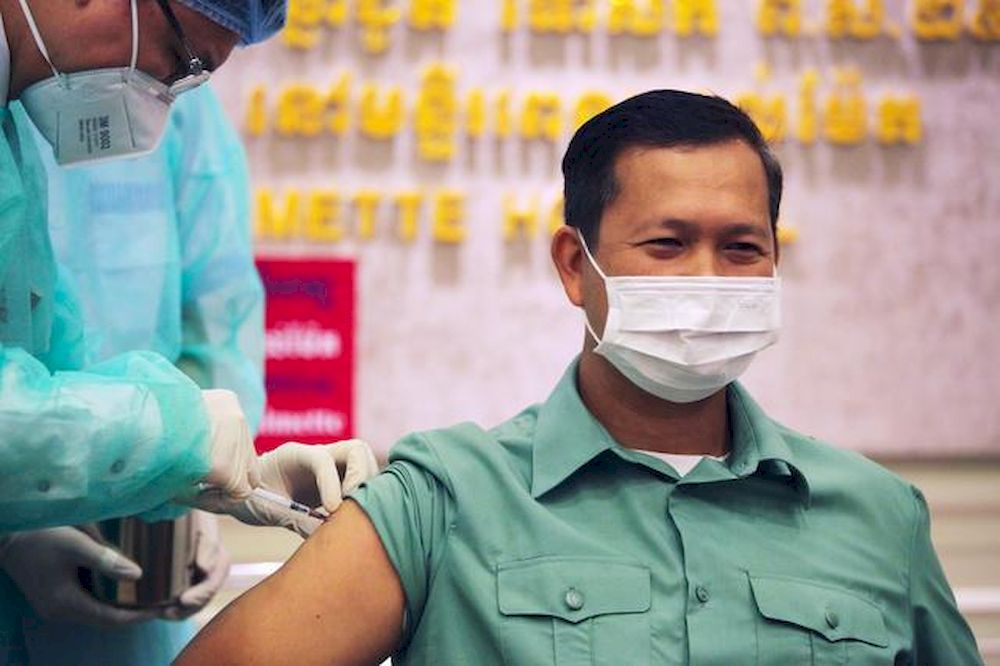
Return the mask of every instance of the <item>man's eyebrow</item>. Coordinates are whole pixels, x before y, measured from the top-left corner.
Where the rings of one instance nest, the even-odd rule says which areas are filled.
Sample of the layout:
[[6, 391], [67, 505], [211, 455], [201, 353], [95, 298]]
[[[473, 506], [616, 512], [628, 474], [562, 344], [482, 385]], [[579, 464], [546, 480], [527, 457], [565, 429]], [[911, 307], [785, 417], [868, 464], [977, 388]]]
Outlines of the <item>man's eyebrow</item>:
[[766, 240], [770, 238], [770, 227], [762, 228], [761, 225], [748, 223], [736, 223], [725, 228], [723, 234], [727, 236], [734, 236], [751, 235]]
[[[722, 235], [729, 237], [747, 235], [751, 235], [766, 240], [770, 238], [769, 228], [765, 228], [760, 225], [747, 222], [738, 222], [726, 226], [722, 231]], [[655, 227], [666, 229], [683, 233], [691, 233], [699, 230], [701, 226], [696, 223], [691, 221], [679, 218], [667, 218], [659, 220], [655, 223]]]
[[655, 226], [658, 227], [680, 232], [691, 232], [697, 230], [698, 225], [690, 221], [679, 218], [667, 218], [656, 221]]

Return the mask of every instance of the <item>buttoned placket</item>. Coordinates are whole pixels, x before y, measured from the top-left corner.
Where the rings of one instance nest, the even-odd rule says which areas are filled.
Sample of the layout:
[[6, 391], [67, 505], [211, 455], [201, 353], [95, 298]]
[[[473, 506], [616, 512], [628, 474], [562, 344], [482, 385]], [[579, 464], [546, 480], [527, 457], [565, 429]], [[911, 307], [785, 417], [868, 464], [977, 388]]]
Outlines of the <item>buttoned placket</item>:
[[[729, 581], [722, 580], [723, 573], [718, 570], [717, 564], [708, 552], [702, 552], [704, 545], [702, 531], [698, 527], [704, 518], [697, 508], [718, 483], [739, 483], [739, 479], [724, 462], [706, 460], [678, 482], [669, 497], [666, 519], [672, 523], [679, 538], [687, 591], [685, 620], [687, 629], [688, 663], [738, 663], [747, 656], [736, 649], [729, 655], [720, 654], [720, 650], [733, 650], [732, 646], [740, 641], [728, 641], [726, 645], [719, 645], [716, 628], [726, 622], [733, 609], [730, 604], [735, 600], [726, 597]], [[733, 464], [741, 465], [738, 459]]]

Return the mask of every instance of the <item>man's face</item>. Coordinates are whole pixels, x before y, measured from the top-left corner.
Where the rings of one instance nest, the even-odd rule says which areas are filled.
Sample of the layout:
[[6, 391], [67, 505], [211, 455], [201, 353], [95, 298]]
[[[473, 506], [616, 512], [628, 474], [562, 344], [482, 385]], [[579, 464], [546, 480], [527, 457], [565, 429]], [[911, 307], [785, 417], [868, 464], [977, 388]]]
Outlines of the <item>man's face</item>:
[[[624, 151], [615, 162], [618, 197], [603, 211], [596, 248], [591, 248], [598, 264], [608, 276], [743, 276], [768, 277], [773, 274], [776, 258], [775, 243], [769, 217], [768, 188], [760, 157], [747, 143], [737, 140], [707, 146], [660, 148], [637, 147]], [[554, 257], [571, 301], [584, 307], [590, 321], [600, 336], [608, 309], [603, 279], [585, 259], [577, 259], [568, 245], [561, 262], [559, 244], [572, 243], [573, 234], [564, 228], [565, 240], [554, 241]]]

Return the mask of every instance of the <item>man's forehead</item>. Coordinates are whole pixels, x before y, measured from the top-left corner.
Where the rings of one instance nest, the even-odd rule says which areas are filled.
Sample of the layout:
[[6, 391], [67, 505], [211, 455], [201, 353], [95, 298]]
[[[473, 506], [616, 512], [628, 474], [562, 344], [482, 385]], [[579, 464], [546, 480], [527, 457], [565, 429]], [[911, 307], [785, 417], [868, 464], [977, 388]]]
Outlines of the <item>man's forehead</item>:
[[695, 194], [710, 190], [723, 196], [736, 193], [755, 198], [762, 195], [766, 201], [768, 188], [767, 178], [761, 158], [751, 146], [738, 140], [723, 143], [660, 147], [641, 146], [629, 148], [618, 155], [614, 163], [614, 192], [617, 199], [626, 189], [631, 195], [658, 196], [667, 192], [675, 196], [682, 196], [687, 192]]
[[615, 172], [637, 166], [647, 170], [657, 168], [667, 170], [675, 167], [680, 169], [679, 176], [687, 172], [691, 165], [696, 164], [712, 167], [718, 171], [735, 168], [742, 170], [752, 167], [754, 172], [763, 175], [763, 165], [757, 152], [745, 141], [739, 138], [734, 138], [721, 141], [702, 144], [686, 143], [665, 146], [649, 145], [636, 145], [627, 147], [620, 151], [614, 162]]

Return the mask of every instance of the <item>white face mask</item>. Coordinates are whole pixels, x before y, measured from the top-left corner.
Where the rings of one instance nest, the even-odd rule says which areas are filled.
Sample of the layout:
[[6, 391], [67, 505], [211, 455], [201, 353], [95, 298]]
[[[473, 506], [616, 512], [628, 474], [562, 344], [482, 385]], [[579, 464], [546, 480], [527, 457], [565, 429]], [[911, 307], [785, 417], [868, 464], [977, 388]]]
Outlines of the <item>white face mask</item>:
[[19, 0], [37, 46], [55, 75], [23, 90], [20, 100], [30, 118], [53, 148], [56, 161], [61, 165], [88, 163], [107, 159], [140, 155], [155, 150], [164, 133], [170, 107], [175, 97], [168, 86], [136, 68], [138, 48], [138, 21], [136, 0], [131, 0], [132, 52], [129, 66], [62, 74], [54, 67], [44, 45], [26, 0]]
[[707, 398], [738, 378], [747, 369], [757, 352], [777, 342], [780, 323], [780, 281], [778, 277], [607, 276], [597, 264], [581, 234], [580, 238], [588, 259], [605, 282], [608, 310], [602, 338], [598, 337], [587, 320], [586, 327], [597, 343], [594, 351], [603, 356], [634, 384], [647, 392], [670, 402], [687, 403]]

